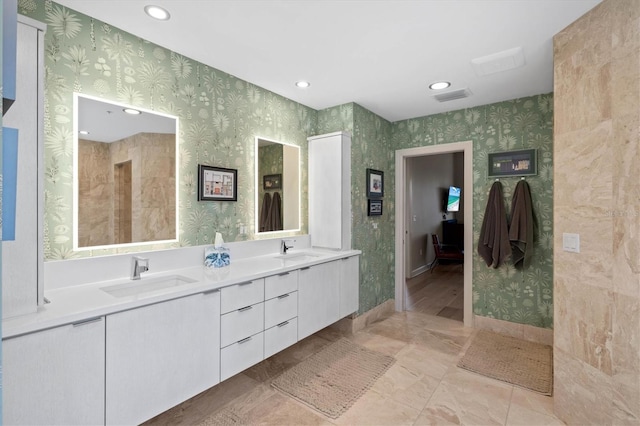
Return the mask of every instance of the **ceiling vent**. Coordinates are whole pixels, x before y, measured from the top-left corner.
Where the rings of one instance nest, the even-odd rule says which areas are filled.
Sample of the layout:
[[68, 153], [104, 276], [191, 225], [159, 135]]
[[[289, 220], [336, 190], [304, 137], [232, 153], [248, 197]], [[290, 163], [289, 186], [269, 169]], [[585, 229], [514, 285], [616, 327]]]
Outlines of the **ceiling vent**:
[[441, 102], [446, 102], [459, 99], [465, 98], [471, 95], [471, 92], [467, 89], [460, 89], [456, 90], [450, 91], [432, 96], [438, 101]]
[[524, 66], [525, 62], [523, 51], [521, 47], [517, 47], [489, 55], [471, 60], [471, 63], [477, 76], [484, 76], [506, 71]]

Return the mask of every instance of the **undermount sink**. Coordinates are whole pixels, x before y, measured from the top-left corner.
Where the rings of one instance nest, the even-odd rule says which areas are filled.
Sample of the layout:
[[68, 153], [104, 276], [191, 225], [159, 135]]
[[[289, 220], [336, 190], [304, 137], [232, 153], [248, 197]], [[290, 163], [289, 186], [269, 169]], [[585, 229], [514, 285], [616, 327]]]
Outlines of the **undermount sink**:
[[320, 255], [302, 252], [298, 253], [293, 253], [276, 256], [276, 258], [280, 259], [286, 262], [287, 261], [294, 263], [298, 263], [303, 262], [317, 260], [320, 256]]
[[125, 283], [112, 285], [99, 289], [117, 298], [133, 296], [137, 295], [174, 287], [196, 282], [196, 280], [178, 275], [171, 275], [162, 277], [134, 280]]

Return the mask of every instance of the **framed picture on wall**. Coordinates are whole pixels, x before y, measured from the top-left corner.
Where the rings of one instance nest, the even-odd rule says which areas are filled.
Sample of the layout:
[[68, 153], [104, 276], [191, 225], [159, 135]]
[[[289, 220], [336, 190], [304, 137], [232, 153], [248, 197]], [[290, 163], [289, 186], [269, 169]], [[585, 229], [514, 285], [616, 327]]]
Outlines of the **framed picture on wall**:
[[273, 174], [271, 175], [267, 175], [263, 176], [263, 188], [264, 190], [268, 190], [281, 189], [282, 187], [282, 174]]
[[384, 193], [384, 175], [382, 171], [371, 169], [366, 169], [367, 198], [382, 198]]
[[369, 199], [368, 202], [367, 216], [382, 216], [383, 200], [379, 199], [378, 199]]
[[537, 149], [529, 149], [524, 150], [490, 153], [488, 155], [488, 177], [514, 176], [524, 176], [537, 175]]
[[198, 164], [198, 201], [237, 201], [237, 169], [232, 169], [209, 166]]

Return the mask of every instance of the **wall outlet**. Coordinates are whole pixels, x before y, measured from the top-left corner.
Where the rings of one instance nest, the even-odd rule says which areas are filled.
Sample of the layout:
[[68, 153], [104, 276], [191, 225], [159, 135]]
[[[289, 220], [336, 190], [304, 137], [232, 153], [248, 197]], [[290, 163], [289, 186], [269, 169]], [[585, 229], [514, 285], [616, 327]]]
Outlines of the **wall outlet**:
[[569, 252], [580, 253], [580, 238], [579, 234], [569, 233], [563, 233], [563, 250]]
[[374, 229], [378, 229], [378, 223], [374, 222], [373, 221], [372, 225]]

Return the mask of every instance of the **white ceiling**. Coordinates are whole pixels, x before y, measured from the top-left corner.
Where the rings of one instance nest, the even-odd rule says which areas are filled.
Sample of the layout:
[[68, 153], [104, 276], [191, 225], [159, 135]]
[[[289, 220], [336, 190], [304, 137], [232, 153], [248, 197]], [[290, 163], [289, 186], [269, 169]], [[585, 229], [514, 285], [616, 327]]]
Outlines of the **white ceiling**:
[[[552, 37], [597, 4], [600, 0], [251, 0], [57, 0], [62, 4], [155, 43], [315, 109], [322, 109], [354, 101], [391, 122], [553, 91]], [[525, 63], [522, 67], [481, 77], [475, 75], [471, 60], [517, 47], [522, 47]], [[434, 99], [427, 85], [442, 78], [453, 83], [449, 90], [467, 89], [472, 95], [467, 98], [441, 103]], [[170, 10], [171, 20], [163, 22], [155, 21], [145, 15], [143, 9], [145, 4], [155, 4]], [[302, 79], [310, 81], [311, 87], [304, 89], [295, 88], [294, 82]]]

